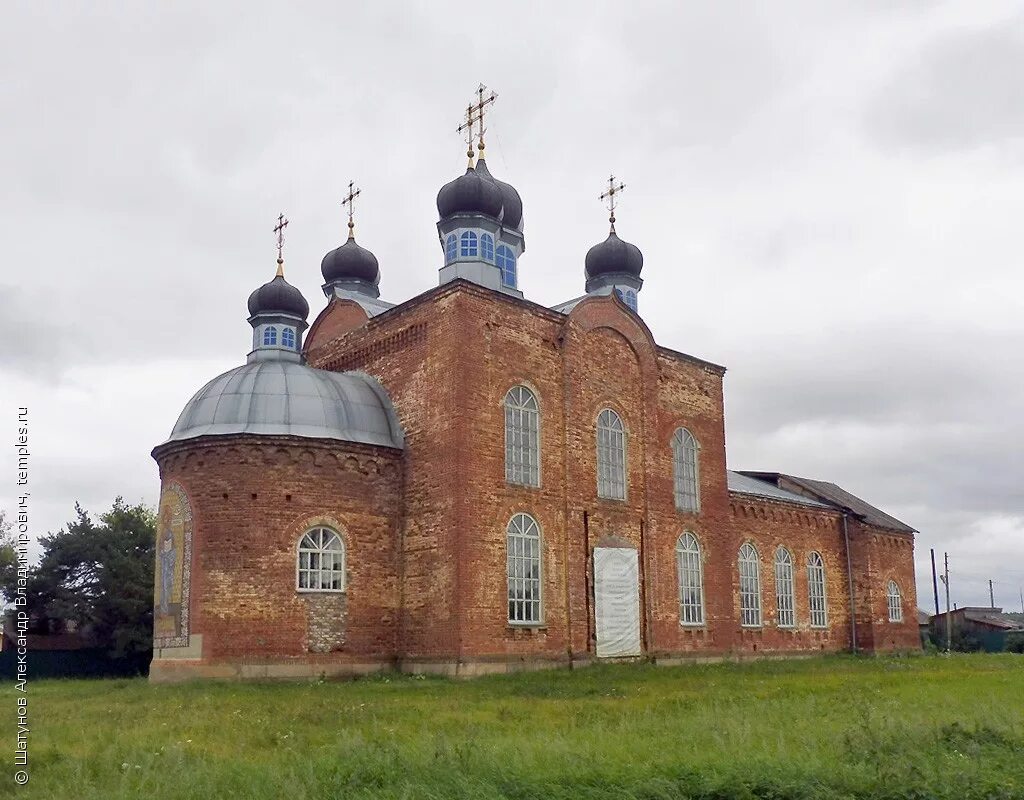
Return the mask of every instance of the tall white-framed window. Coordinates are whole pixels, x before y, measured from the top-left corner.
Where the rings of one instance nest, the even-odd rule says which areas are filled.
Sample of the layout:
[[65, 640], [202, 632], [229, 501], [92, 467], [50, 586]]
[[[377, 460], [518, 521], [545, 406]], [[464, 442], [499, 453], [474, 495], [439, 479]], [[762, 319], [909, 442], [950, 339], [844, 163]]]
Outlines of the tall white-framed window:
[[903, 618], [903, 608], [901, 591], [896, 581], [890, 580], [887, 587], [887, 596], [888, 618], [889, 622], [902, 622]]
[[750, 543], [746, 543], [739, 549], [738, 566], [740, 585], [740, 605], [741, 625], [745, 627], [760, 627], [762, 623], [760, 583], [760, 572], [759, 557], [755, 548]]
[[606, 408], [599, 413], [597, 421], [597, 488], [599, 497], [611, 499], [626, 499], [626, 438], [624, 426], [621, 418], [614, 410]]
[[315, 527], [304, 534], [300, 539], [297, 552], [297, 590], [304, 591], [345, 592], [345, 546], [339, 534], [327, 527]]
[[461, 234], [460, 241], [460, 253], [461, 257], [477, 257], [478, 253], [478, 238], [476, 233], [472, 231], [466, 231]]
[[265, 327], [263, 334], [263, 346], [273, 346], [277, 344], [277, 328], [273, 325]]
[[445, 252], [446, 263], [450, 263], [456, 260], [458, 256], [458, 240], [455, 234], [451, 232], [446, 239]]
[[538, 402], [534, 394], [526, 386], [518, 385], [511, 388], [507, 393], [504, 400], [505, 422], [505, 472], [507, 482], [521, 485], [537, 487], [540, 483], [539, 427], [540, 423]]
[[281, 340], [281, 345], [287, 348], [294, 349], [296, 344], [295, 331], [292, 327], [285, 327], [282, 329]]
[[702, 560], [699, 542], [691, 532], [684, 532], [677, 541], [676, 554], [679, 589], [680, 615], [680, 622], [683, 626], [704, 624], [704, 604]]
[[808, 594], [811, 626], [817, 628], [824, 628], [828, 625], [825, 574], [825, 570], [822, 556], [817, 552], [811, 552], [808, 557], [807, 569], [808, 573]]
[[502, 281], [505, 286], [515, 288], [517, 284], [516, 267], [516, 260], [515, 255], [512, 249], [504, 245], [499, 245], [496, 249], [496, 264], [501, 271]]
[[793, 557], [789, 550], [780, 546], [775, 552], [775, 577], [777, 608], [777, 626], [782, 627], [795, 627], [795, 590]]
[[680, 428], [675, 431], [672, 439], [675, 505], [678, 510], [689, 512], [699, 512], [699, 446], [694, 436], [685, 428]]
[[508, 594], [508, 622], [512, 624], [539, 624], [542, 620], [541, 575], [541, 533], [538, 523], [530, 514], [518, 513], [511, 518], [506, 529]]
[[480, 241], [481, 257], [488, 262], [494, 262], [495, 255], [494, 250], [494, 239], [489, 233], [483, 233], [480, 237]]

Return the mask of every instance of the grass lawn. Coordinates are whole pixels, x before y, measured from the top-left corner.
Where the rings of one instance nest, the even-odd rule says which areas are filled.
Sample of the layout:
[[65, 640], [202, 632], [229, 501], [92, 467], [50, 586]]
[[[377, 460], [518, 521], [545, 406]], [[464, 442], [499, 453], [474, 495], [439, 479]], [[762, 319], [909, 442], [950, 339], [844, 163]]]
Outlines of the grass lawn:
[[[336, 683], [208, 683], [151, 687], [144, 680], [40, 681], [30, 685], [30, 781], [16, 795], [64, 800], [270, 798], [757, 798], [1024, 798], [1024, 656], [968, 656], [871, 659], [846, 657], [669, 668], [622, 664], [464, 681], [391, 676]], [[9, 766], [0, 797], [10, 795], [14, 766]], [[13, 711], [13, 689], [5, 688]]]

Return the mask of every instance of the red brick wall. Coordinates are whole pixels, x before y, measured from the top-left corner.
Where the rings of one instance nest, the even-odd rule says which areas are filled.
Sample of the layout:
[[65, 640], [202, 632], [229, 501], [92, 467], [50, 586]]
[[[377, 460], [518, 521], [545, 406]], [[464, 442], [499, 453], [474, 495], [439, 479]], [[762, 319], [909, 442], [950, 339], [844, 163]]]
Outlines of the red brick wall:
[[[185, 489], [193, 510], [193, 557], [191, 566], [190, 633], [202, 635], [204, 661], [300, 659], [324, 662], [375, 659], [390, 660], [395, 652], [400, 591], [397, 543], [400, 532], [401, 461], [395, 450], [287, 437], [234, 436], [171, 444], [158, 449], [156, 455], [163, 484], [175, 480]], [[346, 578], [344, 645], [334, 653], [310, 654], [309, 634], [310, 594], [296, 592], [296, 551], [300, 535], [316, 524], [327, 524], [341, 534], [346, 544]]]

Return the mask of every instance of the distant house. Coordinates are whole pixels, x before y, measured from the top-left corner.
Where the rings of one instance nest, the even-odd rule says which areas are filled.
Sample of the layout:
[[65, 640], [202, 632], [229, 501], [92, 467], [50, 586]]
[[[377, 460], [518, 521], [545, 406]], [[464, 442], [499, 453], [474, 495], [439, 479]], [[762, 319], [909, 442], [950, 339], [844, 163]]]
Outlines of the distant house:
[[[1024, 632], [1024, 623], [1004, 614], [1002, 608], [976, 607], [961, 607], [950, 612], [952, 628], [952, 635], [954, 639], [970, 637], [978, 641], [983, 649], [988, 652], [1001, 652], [1005, 649], [1007, 633]], [[937, 641], [941, 642], [945, 640], [947, 615], [945, 613], [931, 617], [931, 630]]]

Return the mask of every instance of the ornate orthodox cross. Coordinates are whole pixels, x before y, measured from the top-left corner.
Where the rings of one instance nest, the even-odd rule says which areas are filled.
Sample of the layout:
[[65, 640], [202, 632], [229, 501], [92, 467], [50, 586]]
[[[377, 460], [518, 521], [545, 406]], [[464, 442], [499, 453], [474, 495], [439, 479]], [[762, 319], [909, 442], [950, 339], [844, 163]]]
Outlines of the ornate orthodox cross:
[[348, 193], [341, 202], [343, 207], [347, 206], [349, 235], [350, 239], [354, 238], [354, 201], [361, 193], [361, 189], [354, 188], [354, 182], [350, 180], [348, 186]]
[[472, 162], [473, 152], [472, 140], [473, 134], [473, 126], [478, 124], [478, 135], [477, 148], [480, 158], [484, 157], [483, 152], [485, 148], [483, 136], [485, 131], [484, 122], [485, 111], [487, 107], [495, 102], [498, 96], [496, 92], [492, 91], [485, 98], [485, 94], [488, 90], [486, 86], [481, 83], [476, 91], [477, 97], [477, 103], [468, 105], [466, 111], [466, 119], [457, 129], [459, 133], [466, 131], [468, 148], [467, 155]]
[[284, 216], [282, 211], [278, 218], [277, 225], [273, 228], [273, 232], [277, 235], [277, 244], [278, 256], [277, 261], [278, 265], [283, 264], [283, 253], [284, 229], [288, 226], [289, 222]]
[[603, 201], [607, 201], [607, 206], [610, 214], [609, 219], [611, 232], [615, 233], [615, 209], [617, 205], [616, 196], [622, 192], [625, 188], [625, 184], [620, 181], [617, 183], [614, 175], [610, 175], [608, 182], [608, 189], [600, 195], [599, 199]]

